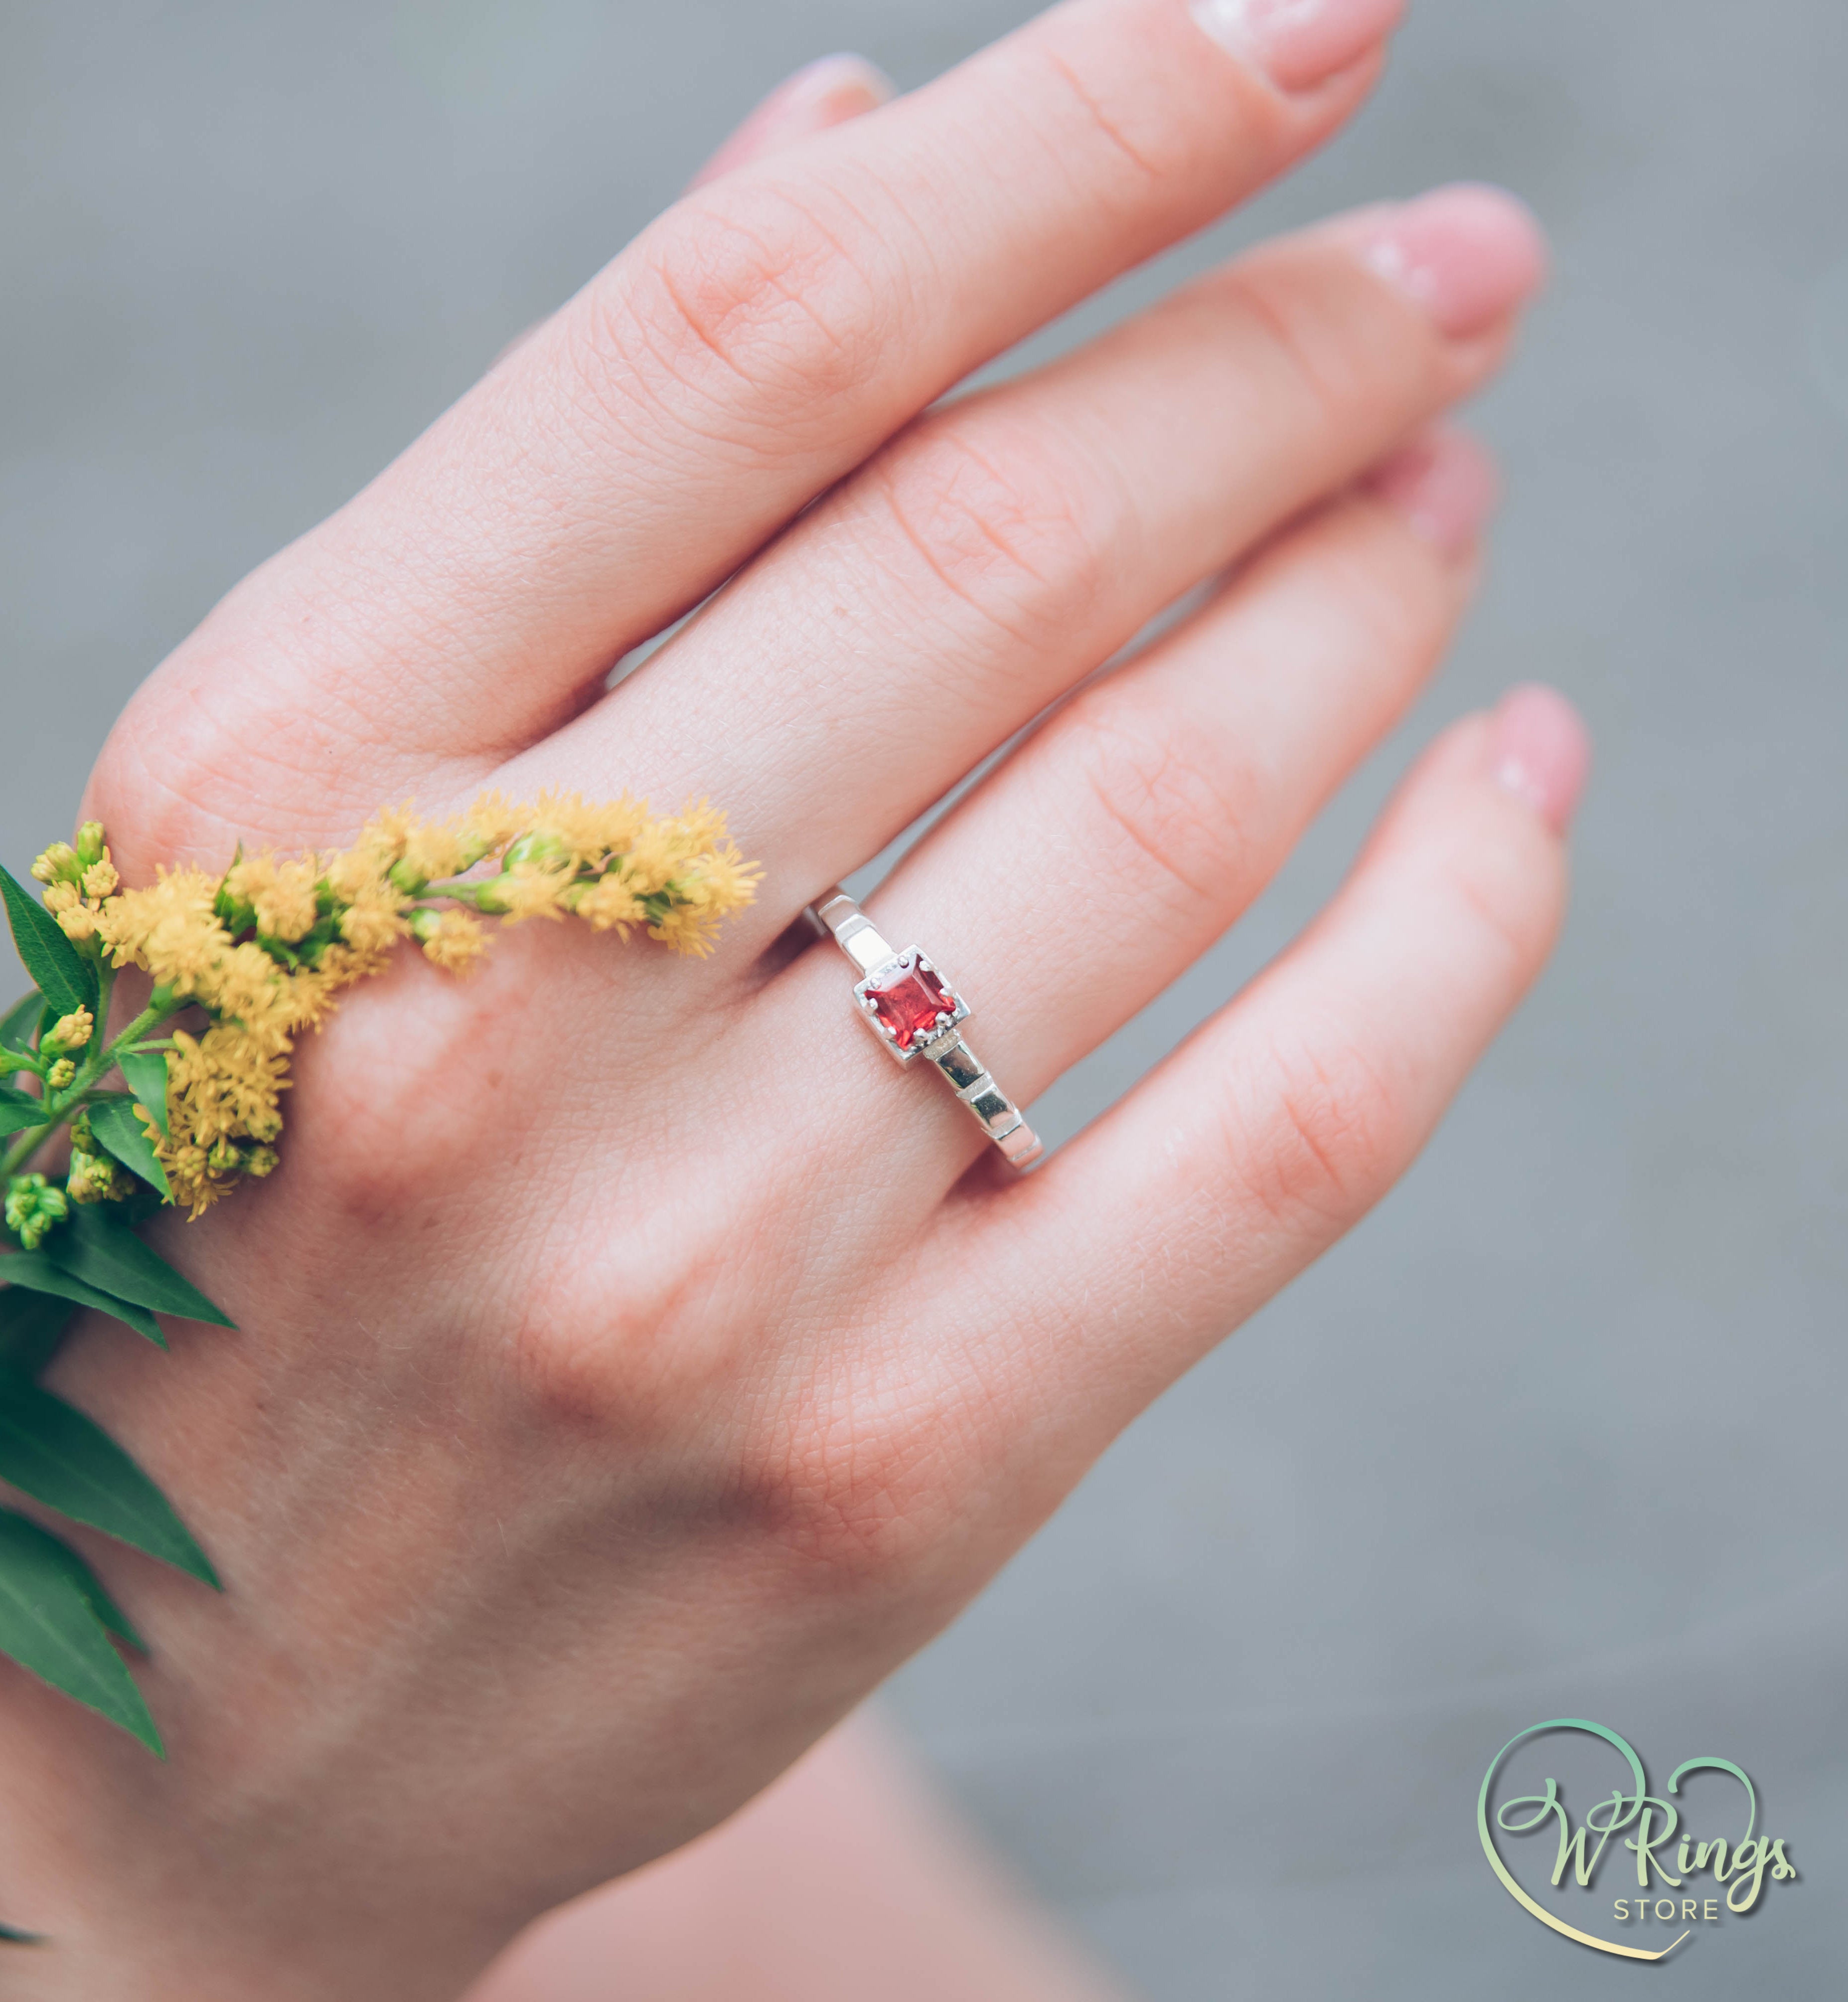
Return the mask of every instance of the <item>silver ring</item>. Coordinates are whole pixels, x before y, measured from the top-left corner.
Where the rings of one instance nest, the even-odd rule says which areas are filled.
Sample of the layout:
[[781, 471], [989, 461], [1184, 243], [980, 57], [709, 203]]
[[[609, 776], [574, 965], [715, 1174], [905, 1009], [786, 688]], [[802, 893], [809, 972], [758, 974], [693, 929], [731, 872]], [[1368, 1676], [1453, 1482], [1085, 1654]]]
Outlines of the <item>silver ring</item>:
[[1002, 1092], [958, 1032], [971, 1010], [934, 963], [915, 946], [898, 950], [884, 939], [854, 901], [836, 887], [807, 906], [806, 915], [818, 931], [831, 936], [862, 975], [853, 991], [857, 1010], [885, 1048], [902, 1066], [922, 1056], [940, 1071], [991, 1141], [1016, 1169], [1025, 1170], [1039, 1158], [1044, 1149], [1016, 1106]]

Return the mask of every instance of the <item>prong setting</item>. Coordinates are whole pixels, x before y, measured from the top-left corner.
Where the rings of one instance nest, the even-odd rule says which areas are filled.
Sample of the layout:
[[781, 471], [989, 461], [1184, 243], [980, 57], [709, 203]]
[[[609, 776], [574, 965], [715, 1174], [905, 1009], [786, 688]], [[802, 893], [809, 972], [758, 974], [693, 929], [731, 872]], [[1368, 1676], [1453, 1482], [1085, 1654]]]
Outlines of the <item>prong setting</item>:
[[958, 1031], [972, 1010], [928, 955], [915, 946], [894, 950], [854, 901], [837, 888], [808, 905], [806, 915], [818, 932], [830, 936], [862, 975], [853, 989], [857, 1010], [891, 1056], [902, 1066], [922, 1055], [940, 1070], [957, 1097], [1002, 1156], [1016, 1170], [1025, 1170], [1041, 1157], [1044, 1147], [1018, 1108], [1001, 1090]]

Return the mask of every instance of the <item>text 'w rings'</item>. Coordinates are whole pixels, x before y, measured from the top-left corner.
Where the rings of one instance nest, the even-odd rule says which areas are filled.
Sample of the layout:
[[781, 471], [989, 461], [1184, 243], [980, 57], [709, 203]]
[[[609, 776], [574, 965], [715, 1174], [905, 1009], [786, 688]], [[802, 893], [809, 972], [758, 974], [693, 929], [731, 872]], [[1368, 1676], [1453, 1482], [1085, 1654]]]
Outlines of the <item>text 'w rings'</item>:
[[940, 1071], [983, 1131], [1015, 1168], [1025, 1170], [1040, 1157], [1044, 1147], [1016, 1105], [1001, 1091], [958, 1031], [971, 1010], [946, 977], [918, 947], [894, 948], [883, 937], [853, 899], [837, 888], [807, 906], [807, 916], [818, 928], [830, 935], [862, 975], [853, 991], [859, 1011], [886, 1048], [902, 1065], [922, 1056]]

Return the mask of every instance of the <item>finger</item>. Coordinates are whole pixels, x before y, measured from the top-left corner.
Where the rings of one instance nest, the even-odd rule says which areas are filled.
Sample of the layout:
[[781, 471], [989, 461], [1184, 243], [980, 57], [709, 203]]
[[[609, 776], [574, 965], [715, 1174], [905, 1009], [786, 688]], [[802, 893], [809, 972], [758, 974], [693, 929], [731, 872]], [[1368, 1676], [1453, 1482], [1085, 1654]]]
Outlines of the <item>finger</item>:
[[[1367, 493], [1342, 500], [1282, 538], [1212, 605], [1124, 668], [1088, 688], [1052, 718], [908, 855], [870, 902], [870, 915], [894, 946], [922, 946], [975, 1011], [966, 1038], [1005, 1093], [1023, 1105], [1176, 979], [1264, 888], [1323, 803], [1412, 701], [1444, 649], [1473, 579], [1477, 535], [1494, 500], [1494, 476], [1478, 446], [1455, 434], [1431, 440], [1383, 467]], [[812, 1025], [838, 1014], [825, 1067], [842, 1076], [825, 1111], [846, 1128], [821, 1149], [849, 1176], [861, 1176], [903, 1134], [913, 1175], [948, 1189], [985, 1146], [982, 1133], [945, 1093], [918, 1090], [839, 1010], [835, 955], [820, 952], [790, 969], [785, 1007]]]
[[201, 812], [260, 832], [281, 816], [296, 835], [340, 828], [394, 784], [468, 786], [490, 764], [571, 714], [615, 658], [702, 597], [800, 507], [968, 371], [1128, 267], [1211, 220], [1334, 130], [1363, 96], [1400, 0], [1330, 0], [1312, 15], [1292, 9], [1254, 37], [1231, 33], [1226, 6], [1191, 12], [1181, 0], [1070, 0], [928, 88], [699, 190], [670, 211], [342, 512], [235, 591], [138, 702], [131, 729], [159, 768], [138, 774], [141, 793], [173, 798], [169, 853], [198, 841]]
[[[1543, 249], [1528, 212], [1499, 193], [1464, 187], [1346, 219], [1257, 252], [1052, 368], [929, 416], [797, 525], [636, 676], [497, 780], [520, 792], [540, 783], [584, 784], [620, 760], [639, 784], [668, 798], [710, 789], [727, 800], [770, 874], [744, 938], [773, 936], [817, 888], [858, 867], [1038, 710], [1121, 647], [1157, 612], [1362, 470], [1438, 409], [1480, 386], [1505, 351], [1510, 315], [1539, 282]], [[709, 719], [730, 710], [750, 716], [750, 731], [714, 741]]]
[[[699, 187], [792, 145], [878, 107], [894, 95], [894, 85], [877, 68], [856, 54], [843, 53], [824, 57], [793, 74], [762, 100], [691, 180], [689, 189]], [[545, 323], [542, 319], [527, 326], [495, 358], [500, 360], [527, 343]]]
[[[1009, 1330], [1016, 1420], [1023, 1404], [1057, 1421], [1071, 1453], [1087, 1459], [1145, 1402], [1348, 1229], [1405, 1172], [1471, 1067], [1538, 974], [1558, 930], [1566, 890], [1563, 832], [1584, 781], [1588, 757], [1582, 725], [1551, 691], [1527, 689], [1447, 732], [1408, 780], [1337, 899], [1298, 944], [1119, 1106], [999, 1205], [958, 1212], [954, 1262], [984, 1276], [983, 1325]], [[995, 1359], [973, 1363], [996, 1404]]]
[[881, 71], [859, 55], [844, 53], [825, 56], [799, 70], [767, 96], [693, 177], [689, 187], [697, 189], [793, 144], [877, 108], [891, 99], [895, 88]]

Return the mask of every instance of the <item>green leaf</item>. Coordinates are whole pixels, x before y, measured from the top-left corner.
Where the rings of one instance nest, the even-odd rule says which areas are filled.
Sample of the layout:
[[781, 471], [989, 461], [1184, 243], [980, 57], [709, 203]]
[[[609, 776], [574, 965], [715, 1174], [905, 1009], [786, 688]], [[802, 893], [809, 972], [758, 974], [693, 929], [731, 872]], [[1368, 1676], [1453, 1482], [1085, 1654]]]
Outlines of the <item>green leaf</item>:
[[15, 1088], [0, 1084], [0, 1137], [47, 1123], [43, 1100]]
[[91, 1128], [97, 1140], [120, 1162], [159, 1191], [163, 1197], [171, 1199], [171, 1191], [143, 1123], [134, 1115], [134, 1100], [124, 1095], [110, 1094], [93, 1101], [88, 1109]]
[[158, 1051], [125, 1054], [118, 1059], [118, 1066], [134, 1099], [148, 1110], [163, 1136], [168, 1133], [167, 1103], [168, 1072], [165, 1053]]
[[219, 1582], [211, 1565], [155, 1484], [124, 1450], [87, 1416], [26, 1379], [0, 1379], [0, 1479], [71, 1519], [109, 1534], [215, 1587]]
[[0, 1650], [50, 1684], [119, 1725], [159, 1756], [164, 1756], [160, 1738], [141, 1694], [107, 1636], [91, 1590], [107, 1598], [76, 1554], [23, 1516], [0, 1509]]
[[47, 1238], [42, 1249], [54, 1263], [102, 1292], [154, 1310], [232, 1328], [235, 1324], [104, 1205], [76, 1205], [66, 1223]]
[[91, 1286], [54, 1261], [43, 1249], [0, 1257], [0, 1281], [51, 1294], [112, 1314], [163, 1349], [168, 1345], [153, 1316], [145, 1308]]
[[0, 1369], [30, 1377], [37, 1375], [54, 1353], [77, 1310], [72, 1303], [54, 1296], [9, 1286], [0, 1288]]
[[16, 1052], [24, 1053], [30, 1051], [40, 1013], [44, 1005], [44, 997], [35, 989], [13, 1005], [0, 1020], [0, 1045]]
[[94, 968], [80, 956], [50, 912], [5, 869], [0, 867], [0, 897], [3, 897], [14, 942], [22, 962], [43, 993], [45, 1000], [65, 1015], [82, 1006], [96, 1010], [96, 982]]
[[59, 1566], [104, 1627], [145, 1656], [151, 1650], [84, 1560], [64, 1540], [46, 1532], [47, 1561]]

